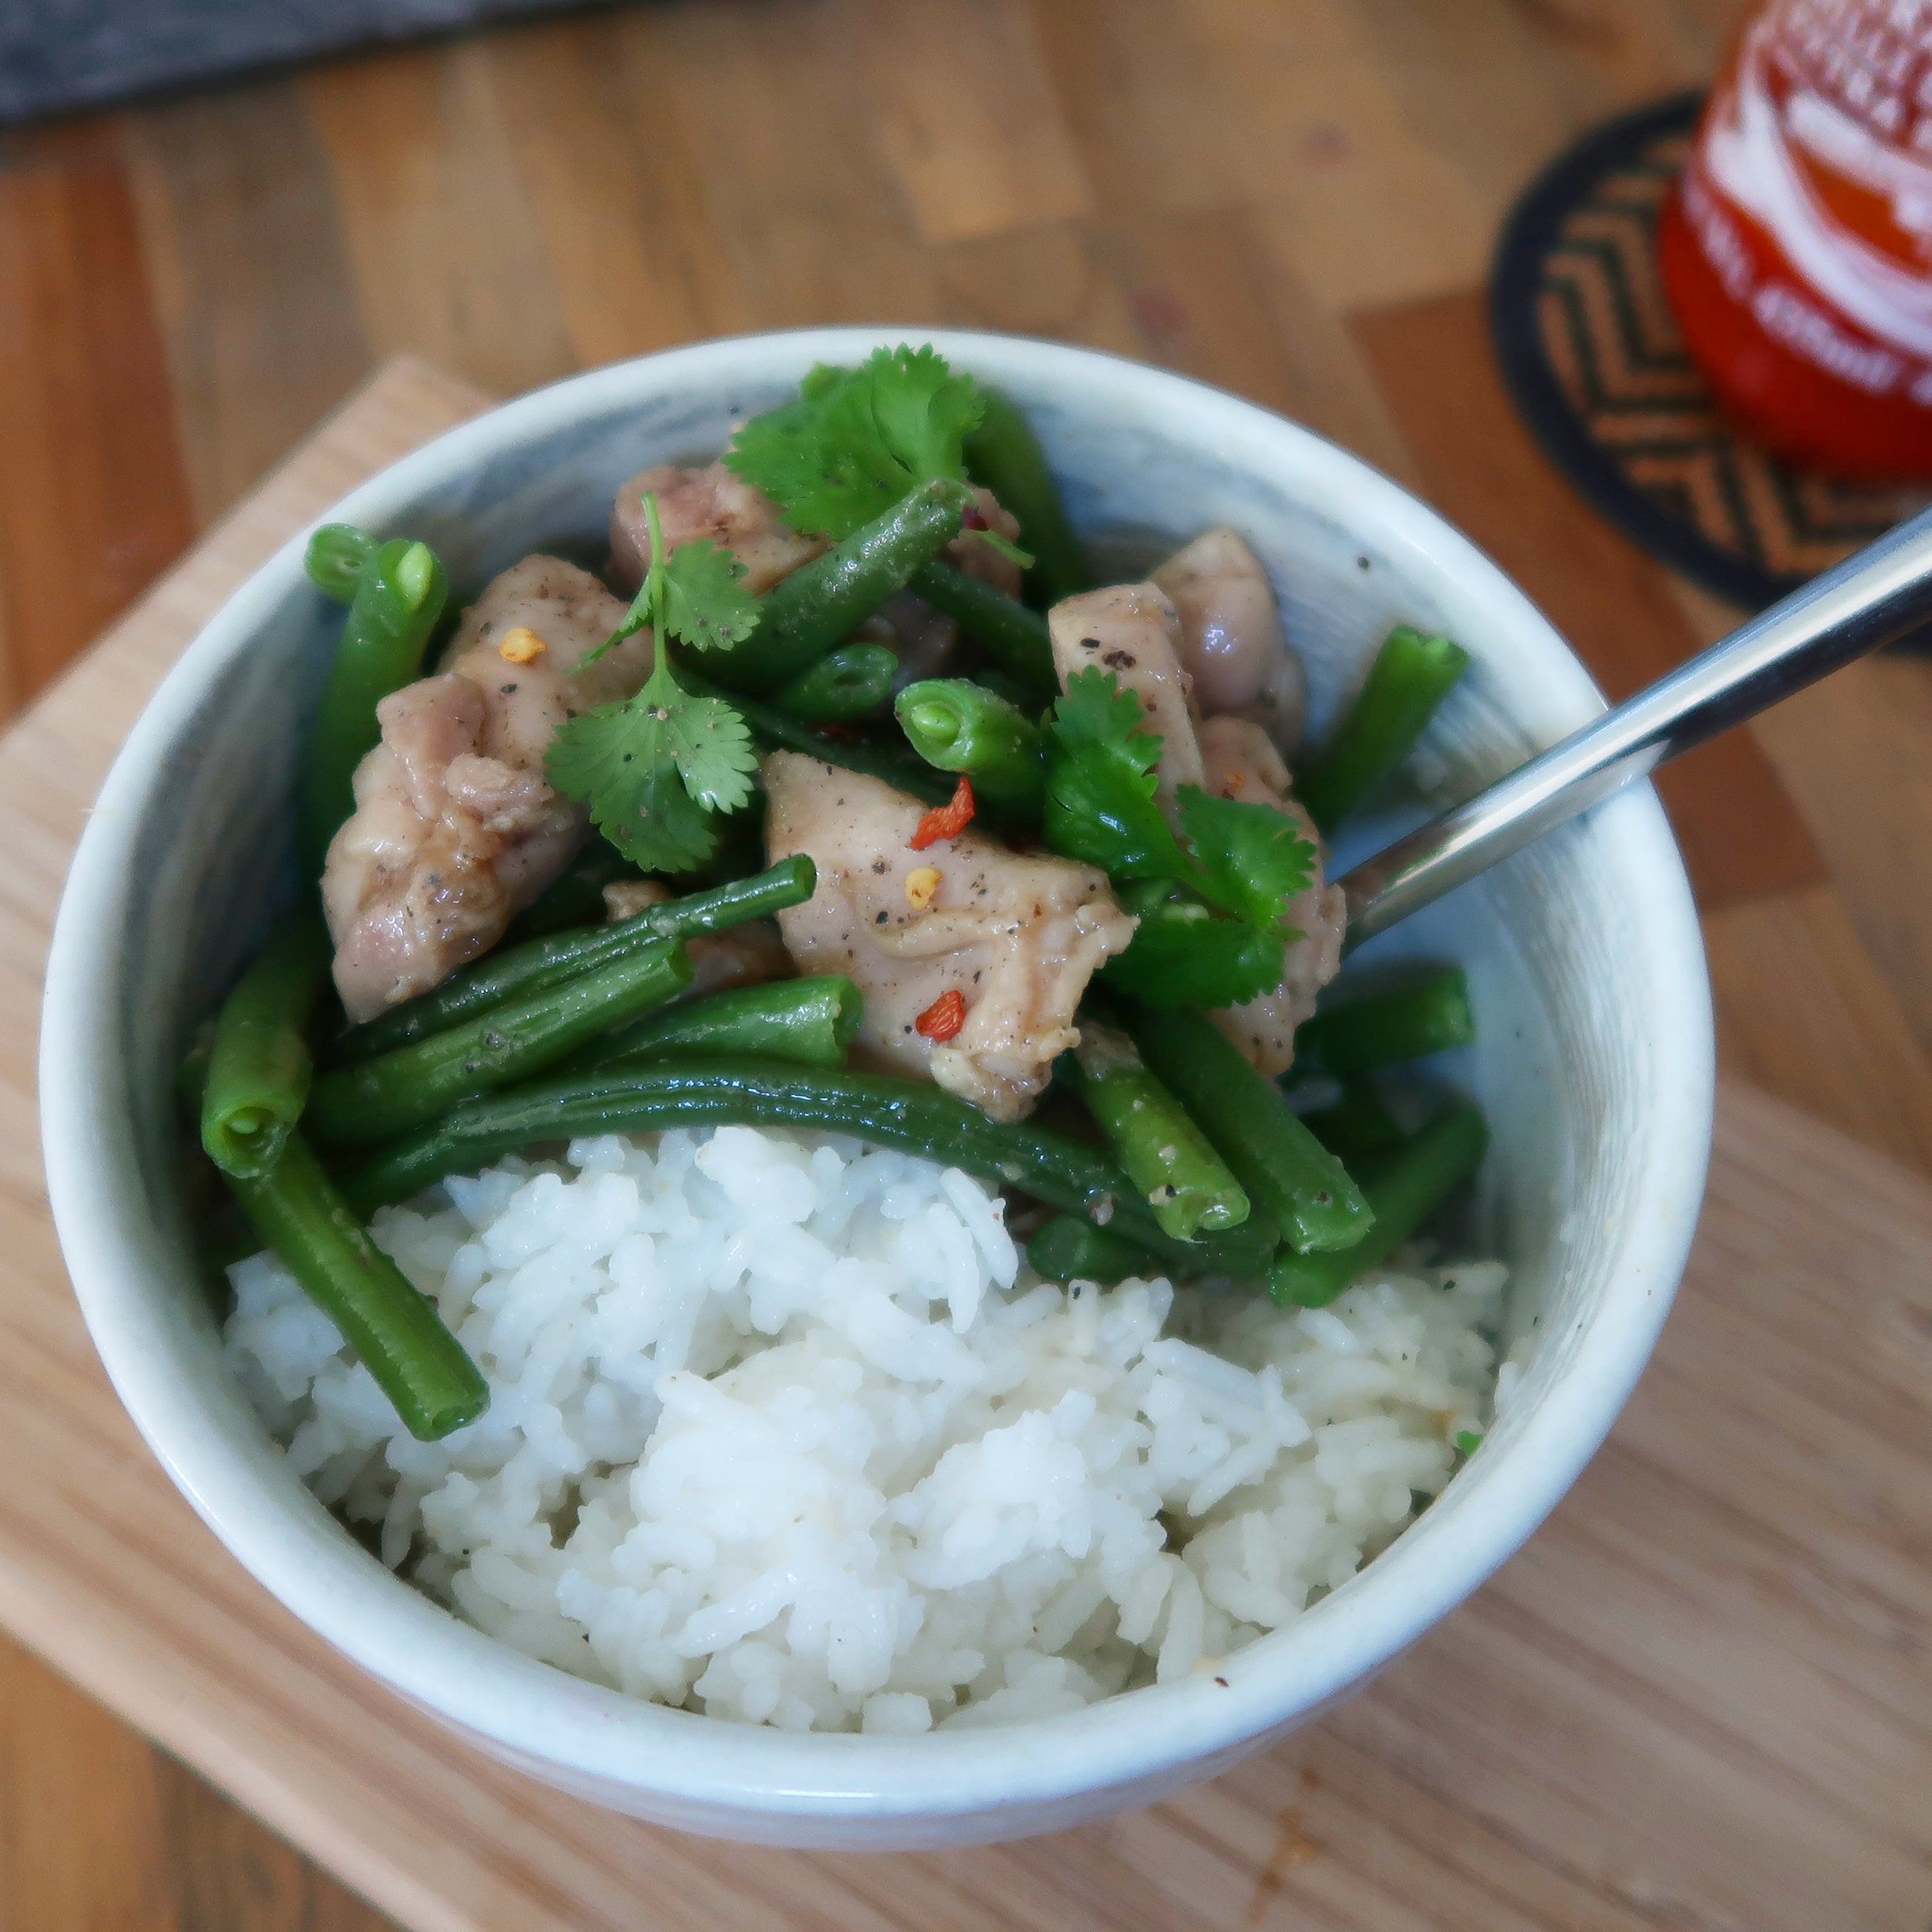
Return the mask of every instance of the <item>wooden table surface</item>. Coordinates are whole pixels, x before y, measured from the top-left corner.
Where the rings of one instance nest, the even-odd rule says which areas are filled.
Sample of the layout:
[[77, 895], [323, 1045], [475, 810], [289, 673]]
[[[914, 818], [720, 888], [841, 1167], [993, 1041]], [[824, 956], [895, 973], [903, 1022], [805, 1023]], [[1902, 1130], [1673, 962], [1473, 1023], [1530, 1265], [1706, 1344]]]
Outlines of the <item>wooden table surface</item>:
[[[497, 392], [696, 336], [830, 320], [987, 326], [1078, 339], [1174, 365], [1300, 417], [1422, 491], [1492, 552], [1563, 628], [1613, 694], [1643, 682], [1731, 620], [1608, 531], [1548, 470], [1508, 410], [1486, 347], [1480, 284], [1502, 211], [1544, 158], [1595, 120], [1706, 75], [1738, 10], [1730, 0], [671, 0], [398, 53], [0, 138], [0, 710], [16, 708], [382, 358], [411, 350]], [[1894, 658], [1857, 667], [1673, 770], [1665, 787], [1704, 907], [1725, 1065], [1922, 1172], [1932, 1173], [1931, 664]], [[229, 1804], [20, 1651], [0, 1650], [0, 1932], [368, 1932], [381, 1921]]]

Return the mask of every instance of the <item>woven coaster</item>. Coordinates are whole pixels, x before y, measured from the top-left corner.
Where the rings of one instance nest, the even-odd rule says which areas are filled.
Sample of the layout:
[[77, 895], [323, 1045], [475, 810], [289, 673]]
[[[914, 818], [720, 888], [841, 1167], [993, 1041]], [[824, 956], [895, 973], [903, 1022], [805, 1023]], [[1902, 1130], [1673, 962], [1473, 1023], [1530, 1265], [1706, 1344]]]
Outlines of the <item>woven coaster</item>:
[[1924, 485], [1857, 486], [1798, 470], [1764, 456], [1727, 428], [1684, 347], [1658, 273], [1653, 238], [1664, 196], [1687, 156], [1702, 97], [1690, 93], [1624, 116], [1600, 128], [1547, 167], [1516, 206], [1502, 238], [1491, 280], [1491, 323], [1502, 369], [1517, 404], [1550, 458], [1602, 514], [1647, 550], [1716, 594], [1754, 610], [1774, 602], [1932, 500]]

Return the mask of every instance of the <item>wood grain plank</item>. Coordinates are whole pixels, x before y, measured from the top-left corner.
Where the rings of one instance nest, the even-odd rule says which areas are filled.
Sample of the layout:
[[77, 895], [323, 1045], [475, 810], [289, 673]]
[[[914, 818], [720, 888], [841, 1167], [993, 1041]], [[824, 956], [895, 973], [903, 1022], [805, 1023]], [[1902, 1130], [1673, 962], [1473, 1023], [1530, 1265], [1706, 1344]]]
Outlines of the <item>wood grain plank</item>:
[[[1794, 955], [1808, 1000], [1835, 1000], [1832, 1020], [1800, 1019], [1801, 1037], [1863, 1034], [1866, 1042], [1849, 1070], [1828, 1061], [1809, 1066], [1782, 1035], [1790, 999], [1762, 1013], [1754, 1005], [1778, 968], [1760, 960], [1756, 946], [1713, 945], [1713, 968], [1737, 976], [1727, 999], [1720, 984], [1720, 1045], [1728, 1042], [1738, 1070], [1912, 1165], [1924, 1160], [1921, 1070], [1932, 1055], [1932, 899], [1919, 889], [1932, 806], [1926, 746], [1932, 740], [1932, 662], [1896, 652], [1856, 663], [1762, 715], [1748, 728], [1776, 770], [1829, 868], [1838, 905], [1792, 910], [1802, 932]], [[1671, 586], [1700, 644], [1712, 644], [1736, 626], [1745, 614], [1682, 579]], [[1874, 1088], [1868, 1072], [1888, 1070]], [[1901, 1083], [1906, 1097], [1892, 1104]]]
[[154, 1754], [145, 1738], [14, 1644], [0, 1640], [0, 1932], [190, 1932], [177, 1916], [166, 1870], [163, 1814], [157, 1798]]
[[1244, 124], [1228, 113], [1202, 33], [1179, 0], [1034, 0], [1033, 10], [1042, 58], [1066, 122], [1072, 132], [1097, 208], [1117, 215], [1224, 208], [1238, 200], [1245, 177]]
[[125, 151], [112, 123], [87, 120], [15, 137], [0, 155], [0, 712], [10, 710], [42, 686], [185, 546], [194, 534], [166, 366], [140, 250]]
[[693, 155], [684, 142], [666, 140], [658, 122], [637, 111], [654, 75], [646, 26], [628, 14], [535, 27], [484, 42], [514, 163], [529, 190], [533, 220], [554, 277], [574, 358], [585, 367], [754, 326], [757, 320], [706, 217]]
[[940, 320], [950, 325], [1006, 331], [1072, 340], [1122, 355], [1144, 356], [1146, 347], [1126, 292], [1092, 247], [1089, 223], [1070, 221], [1040, 224], [981, 239], [946, 244], [933, 250]]
[[575, 366], [563, 306], [506, 134], [500, 52], [484, 40], [459, 40], [323, 68], [299, 83], [326, 153], [339, 202], [358, 309], [368, 340], [378, 356], [416, 353], [497, 393], [515, 393], [567, 374]]
[[662, 104], [662, 135], [686, 156], [698, 179], [704, 218], [758, 327], [856, 321], [916, 324], [934, 319], [938, 308], [932, 263], [852, 93], [863, 58], [842, 0], [670, 0], [638, 17], [640, 60], [652, 77], [652, 98]]
[[877, 118], [878, 138], [922, 237], [932, 244], [968, 240], [1079, 215], [1090, 205], [1085, 173], [1046, 75], [1026, 0], [846, 0], [851, 32], [862, 52], [866, 94]]
[[[1630, 1932], [1732, 1924], [1763, 1932], [1908, 1924], [1923, 1904], [1932, 1835], [1912, 1795], [1932, 1776], [1932, 1730], [1915, 1689], [1932, 1636], [1932, 1429], [1911, 1364], [1932, 1357], [1932, 1189], [1772, 1101], [1726, 1090], [1710, 1202], [1683, 1298], [1652, 1372], [1610, 1448], [1522, 1557], [1368, 1691], [1281, 1749], [1162, 1808], [1057, 1838], [973, 1853], [869, 1859], [725, 1850], [585, 1810], [457, 1746], [310, 1638], [239, 1573], [168, 1487], [111, 1397], [59, 1280], [29, 1132], [1, 1140], [0, 1405], [14, 1478], [0, 1492], [0, 1623], [17, 1630], [413, 1928], [445, 1932], [736, 1927], [1106, 1928], [1190, 1932], [1245, 1924], [1354, 1932]], [[386, 380], [182, 568], [0, 746], [0, 796], [26, 836], [0, 884], [0, 1106], [27, 1106], [32, 993], [52, 890], [100, 760], [149, 680], [236, 575], [357, 466], [466, 407], [466, 395], [415, 370]], [[227, 1880], [197, 1902], [246, 1905]]]
[[1219, 113], [1240, 131], [1243, 195], [1264, 214], [1276, 242], [1331, 310], [1395, 303], [1474, 284], [1484, 273], [1500, 214], [1520, 185], [1571, 129], [1545, 79], [1526, 64], [1507, 8], [1454, 0], [1428, 10], [1355, 4], [1355, 0], [1314, 0], [1293, 8], [1259, 8], [1226, 0], [1191, 0]]
[[143, 248], [159, 304], [196, 523], [206, 528], [366, 376], [370, 358], [357, 316], [327, 167], [296, 86], [279, 81], [140, 110], [125, 120]]
[[1359, 351], [1344, 327], [1318, 302], [1288, 260], [1269, 244], [1247, 211], [1235, 208], [1098, 223], [1090, 245], [1118, 280], [1150, 359], [1241, 394], [1302, 422], [1400, 474], [1413, 465]]
[[1881, 970], [1921, 1048], [1932, 1052], [1932, 892], [1927, 892], [1927, 830], [1932, 826], [1932, 664], [1922, 658], [1887, 656], [1851, 666], [1766, 714], [1752, 728], [1821, 850], [1863, 944]]
[[154, 1760], [165, 1866], [178, 1932], [387, 1932], [388, 1922], [184, 1766], [158, 1752]]
[[[1640, 688], [1693, 652], [1699, 644], [1660, 566], [1595, 515], [1540, 454], [1508, 398], [1490, 352], [1483, 298], [1472, 292], [1360, 314], [1352, 325], [1400, 431], [1414, 455], [1425, 494], [1494, 558], [1545, 610], [1614, 701]], [[1767, 760], [1748, 734], [1732, 733], [1671, 765], [1658, 778], [1701, 904], [1708, 910], [1816, 884], [1826, 876], [1822, 859]]]
[[1505, 211], [1535, 172], [1568, 142], [1616, 111], [1702, 80], [1714, 68], [1738, 8], [1728, 1], [1686, 7], [1676, 0], [1444, 0], [1422, 8], [1390, 0], [1316, 0], [1292, 9], [1257, 8], [1243, 0], [1189, 0], [1187, 10], [1202, 26], [1217, 94], [1243, 131], [1247, 194], [1326, 302], [1338, 308], [1388, 304], [1467, 286], [1482, 277]]
[[1864, 947], [1841, 896], [1830, 886], [1817, 886], [1730, 906], [1706, 916], [1704, 928], [1717, 1018], [1720, 1064], [1905, 1165], [1932, 1174], [1932, 1064], [1893, 989]]

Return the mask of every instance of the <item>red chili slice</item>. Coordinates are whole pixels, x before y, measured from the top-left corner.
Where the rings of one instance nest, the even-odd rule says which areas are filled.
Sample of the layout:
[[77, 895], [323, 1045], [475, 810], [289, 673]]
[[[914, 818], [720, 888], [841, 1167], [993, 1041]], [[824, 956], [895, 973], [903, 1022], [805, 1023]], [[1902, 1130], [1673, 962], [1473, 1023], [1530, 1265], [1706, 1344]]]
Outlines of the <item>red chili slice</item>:
[[956, 988], [944, 992], [919, 1016], [914, 1024], [917, 1033], [938, 1044], [950, 1040], [962, 1030], [965, 1017], [965, 1004], [962, 993]]
[[976, 815], [976, 802], [969, 777], [961, 776], [952, 800], [947, 805], [932, 809], [922, 816], [908, 844], [912, 850], [922, 850], [938, 841], [951, 839], [964, 830]]

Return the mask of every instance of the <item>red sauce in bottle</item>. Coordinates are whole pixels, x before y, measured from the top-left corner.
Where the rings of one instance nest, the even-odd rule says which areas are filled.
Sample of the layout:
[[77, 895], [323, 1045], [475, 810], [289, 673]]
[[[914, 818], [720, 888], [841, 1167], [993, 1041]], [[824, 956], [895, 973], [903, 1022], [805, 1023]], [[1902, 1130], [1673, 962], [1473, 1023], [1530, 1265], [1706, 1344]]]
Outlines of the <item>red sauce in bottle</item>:
[[1725, 410], [1754, 440], [1793, 461], [1858, 478], [1932, 477], [1932, 0], [1772, 0], [1748, 24], [1707, 104], [1686, 172], [1665, 205], [1658, 236], [1660, 272], [1688, 346]]

